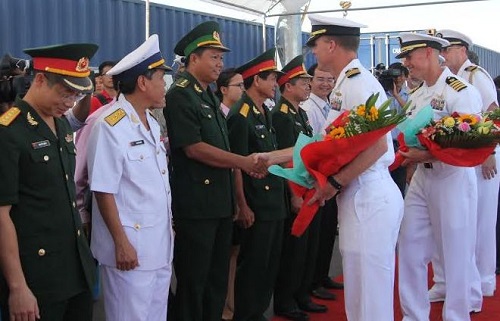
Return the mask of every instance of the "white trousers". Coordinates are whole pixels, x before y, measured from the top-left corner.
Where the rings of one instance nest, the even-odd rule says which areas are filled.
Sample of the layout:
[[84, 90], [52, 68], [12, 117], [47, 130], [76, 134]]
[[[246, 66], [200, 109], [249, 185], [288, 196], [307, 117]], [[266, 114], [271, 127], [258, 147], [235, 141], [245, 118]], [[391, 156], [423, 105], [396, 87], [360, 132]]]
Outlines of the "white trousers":
[[[475, 265], [472, 272], [471, 287], [471, 300], [470, 307], [476, 309], [480, 308], [482, 304], [482, 295], [492, 296], [496, 287], [496, 229], [498, 198], [498, 192], [500, 180], [500, 174], [495, 175], [494, 179], [484, 179], [481, 166], [477, 166], [475, 169], [478, 187], [478, 198], [477, 215], [473, 217], [473, 221], [470, 226], [476, 226], [476, 232], [473, 236], [473, 241], [475, 257]], [[440, 294], [444, 294], [445, 288], [441, 258], [435, 253], [432, 261], [434, 273], [434, 282], [433, 291]], [[497, 167], [500, 171], [500, 157], [496, 157]]]
[[100, 269], [102, 277], [104, 305], [106, 318], [106, 321], [159, 321], [167, 320], [167, 305], [172, 269], [171, 264], [156, 270], [139, 270], [121, 271], [113, 267], [101, 265]]
[[405, 198], [405, 214], [401, 228], [398, 246], [399, 270], [399, 286], [400, 298], [404, 321], [429, 321], [430, 303], [428, 297], [428, 265], [435, 251], [442, 258], [443, 266], [443, 275], [447, 285], [445, 294], [446, 298], [443, 310], [443, 321], [470, 321], [469, 310], [470, 284], [471, 267], [473, 263], [473, 249], [471, 236], [476, 230], [470, 226], [471, 218], [476, 213], [477, 199], [477, 185], [474, 169], [449, 166], [440, 162], [435, 162], [432, 169], [419, 165], [413, 177]]
[[395, 248], [398, 234], [403, 214], [403, 202], [400, 191], [388, 173], [377, 173], [362, 176], [350, 184], [339, 196], [337, 200], [339, 209], [339, 246], [342, 256], [344, 283], [345, 306], [347, 319], [351, 321], [394, 321], [393, 305], [395, 268]]

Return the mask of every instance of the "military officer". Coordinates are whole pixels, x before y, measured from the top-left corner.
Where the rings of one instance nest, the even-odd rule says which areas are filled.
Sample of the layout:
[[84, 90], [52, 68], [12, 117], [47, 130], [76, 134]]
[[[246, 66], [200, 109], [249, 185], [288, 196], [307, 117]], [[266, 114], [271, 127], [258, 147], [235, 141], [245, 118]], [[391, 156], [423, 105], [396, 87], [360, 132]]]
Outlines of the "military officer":
[[[241, 245], [235, 283], [235, 308], [233, 320], [237, 321], [258, 320], [263, 320], [263, 314], [269, 305], [279, 264], [283, 231], [283, 223], [286, 213], [284, 183], [282, 179], [271, 175], [263, 179], [255, 179], [239, 170], [235, 170], [236, 197], [238, 206], [237, 222], [242, 226]], [[276, 89], [277, 72], [274, 47], [236, 69], [242, 76], [246, 91], [241, 98], [232, 108], [228, 115], [229, 138], [232, 150], [236, 153], [245, 156], [255, 153], [272, 151], [277, 149], [275, 134], [271, 121], [270, 111], [263, 105], [265, 100], [274, 97]]]
[[96, 258], [100, 263], [106, 319], [110, 321], [127, 320], [165, 320], [167, 313], [167, 301], [172, 269], [173, 241], [170, 188], [165, 147], [160, 138], [160, 127], [150, 113], [149, 108], [163, 108], [165, 104], [165, 71], [169, 70], [159, 50], [158, 35], [152, 35], [140, 46], [126, 56], [108, 72], [120, 92], [116, 102], [96, 122], [92, 130], [88, 145], [87, 156], [89, 184], [94, 196], [93, 204], [91, 248]]
[[[388, 166], [392, 163], [394, 156], [391, 135], [387, 134], [345, 166], [336, 174], [328, 178], [331, 195], [340, 192], [337, 197], [339, 216], [339, 246], [342, 254], [345, 292], [345, 303], [347, 318], [354, 321], [375, 320], [393, 320], [393, 291], [396, 241], [403, 213], [403, 202], [401, 194], [388, 172]], [[330, 18], [311, 14], [312, 32], [307, 44], [312, 50], [318, 61], [318, 68], [331, 73], [336, 81], [331, 97], [333, 111], [329, 115], [328, 124], [342, 112], [363, 104], [372, 93], [379, 93], [378, 105], [387, 99], [383, 88], [370, 72], [362, 66], [357, 57], [361, 24], [345, 19]]]
[[246, 172], [256, 173], [265, 171], [254, 156], [241, 156], [230, 152], [226, 121], [220, 109], [220, 103], [208, 85], [216, 81], [223, 67], [223, 54], [230, 50], [222, 44], [219, 32], [219, 25], [213, 21], [207, 21], [194, 28], [178, 42], [174, 50], [177, 55], [185, 56], [186, 71], [181, 73], [167, 94], [167, 106], [164, 110], [170, 141], [172, 173], [171, 180], [173, 195], [173, 213], [175, 224], [176, 240], [174, 262], [177, 280], [177, 289], [175, 299], [176, 319], [186, 321], [219, 321], [221, 317], [226, 295], [232, 228], [232, 217], [235, 207], [234, 201], [232, 168], [240, 168]]
[[[311, 274], [314, 270], [318, 244], [319, 220], [314, 219], [302, 236], [298, 237], [291, 235], [291, 228], [296, 215], [302, 204], [302, 199], [286, 189], [289, 202], [290, 213], [285, 220], [282, 252], [279, 271], [274, 290], [274, 311], [276, 315], [280, 315], [292, 320], [307, 320], [309, 316], [302, 311], [313, 312], [326, 312], [326, 306], [313, 303], [309, 293], [312, 278]], [[272, 111], [272, 124], [276, 132], [277, 144], [279, 149], [293, 147], [300, 133], [312, 137], [312, 130], [306, 112], [300, 108], [300, 103], [306, 100], [310, 93], [310, 80], [313, 76], [308, 75], [303, 64], [303, 56], [299, 55], [282, 68], [282, 73], [277, 80], [282, 96]]]
[[[443, 277], [446, 284], [445, 303], [443, 310], [443, 320], [470, 320], [469, 311], [470, 273], [473, 263], [472, 235], [475, 229], [470, 223], [477, 210], [477, 186], [474, 168], [450, 166], [431, 157], [428, 151], [414, 148], [410, 148], [409, 152], [401, 154], [411, 163], [417, 163], [417, 168], [413, 176], [405, 198], [405, 214], [402, 224], [398, 244], [399, 270], [399, 291], [404, 320], [425, 320], [429, 318], [430, 306], [427, 294], [427, 266], [435, 250], [442, 260], [444, 271]], [[432, 105], [436, 119], [455, 112], [464, 113], [479, 113], [481, 109], [481, 99], [478, 92], [463, 79], [455, 75], [446, 67], [441, 67], [439, 63], [439, 53], [442, 48], [450, 45], [446, 39], [421, 34], [400, 33], [401, 53], [396, 57], [405, 58], [404, 64], [416, 78], [424, 80], [423, 84], [411, 94], [413, 113], [428, 105]]]
[[89, 75], [89, 61], [99, 46], [92, 44], [66, 44], [54, 46], [25, 49], [26, 53], [33, 57], [35, 74], [33, 82], [23, 99], [17, 99], [13, 107], [0, 117], [0, 174], [2, 181], [0, 188], [0, 265], [2, 269], [0, 290], [2, 313], [11, 320], [92, 320], [92, 302], [91, 289], [95, 280], [95, 265], [83, 231], [81, 221], [76, 206], [74, 176], [76, 150], [73, 141], [73, 131], [63, 114], [86, 94], [91, 93], [93, 88]]
[[[473, 235], [475, 247], [476, 267], [472, 273], [471, 309], [477, 311], [481, 310], [482, 296], [492, 296], [496, 287], [496, 277], [495, 273], [496, 263], [495, 253], [496, 249], [496, 216], [498, 201], [498, 192], [500, 176], [496, 175], [499, 165], [497, 156], [493, 153], [482, 165], [475, 167], [478, 184], [478, 211], [471, 225], [477, 225], [477, 233]], [[457, 31], [445, 29], [437, 31], [436, 36], [441, 37], [449, 41], [450, 45], [443, 49], [441, 53], [446, 60], [445, 65], [455, 74], [466, 80], [478, 90], [482, 99], [482, 111], [486, 112], [498, 108], [495, 85], [490, 75], [481, 67], [473, 64], [467, 57], [467, 52], [473, 45], [472, 40], [467, 36]], [[441, 259], [433, 259], [434, 285], [429, 291], [430, 301], [443, 301], [445, 289]]]

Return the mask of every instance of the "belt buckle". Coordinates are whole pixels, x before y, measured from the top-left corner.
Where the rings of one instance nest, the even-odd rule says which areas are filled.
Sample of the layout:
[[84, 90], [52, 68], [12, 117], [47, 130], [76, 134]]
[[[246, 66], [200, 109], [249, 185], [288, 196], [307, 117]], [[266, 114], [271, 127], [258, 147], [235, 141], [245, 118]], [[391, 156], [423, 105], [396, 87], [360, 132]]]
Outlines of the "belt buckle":
[[422, 163], [424, 164], [424, 168], [428, 169], [432, 169], [433, 168], [433, 164], [431, 163]]

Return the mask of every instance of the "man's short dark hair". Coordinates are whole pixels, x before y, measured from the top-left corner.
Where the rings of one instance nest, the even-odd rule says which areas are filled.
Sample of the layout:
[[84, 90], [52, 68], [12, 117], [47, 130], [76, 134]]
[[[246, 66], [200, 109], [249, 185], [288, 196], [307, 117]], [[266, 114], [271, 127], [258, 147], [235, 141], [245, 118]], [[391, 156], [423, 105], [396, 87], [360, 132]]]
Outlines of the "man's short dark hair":
[[390, 64], [388, 69], [397, 69], [401, 71], [401, 75], [402, 74], [406, 77], [410, 76], [409, 75], [409, 71], [402, 63], [398, 62]]
[[[271, 74], [276, 72], [277, 71], [270, 70], [268, 71], [264, 71], [257, 74], [258, 77], [264, 80], [266, 80]], [[254, 76], [252, 76], [245, 79], [244, 80], [244, 86], [247, 91], [251, 86], [252, 85], [254, 80]]]
[[153, 76], [153, 75], [157, 69], [151, 69], [136, 77], [124, 80], [116, 81], [114, 77], [113, 78], [113, 84], [115, 88], [118, 88], [119, 92], [123, 94], [131, 94], [135, 91], [137, 83], [139, 76], [145, 76], [147, 79], [151, 80]]
[[337, 45], [338, 45], [348, 50], [356, 52], [358, 51], [360, 43], [360, 37], [358, 36], [340, 36], [328, 35], [325, 37], [327, 37], [331, 40], [335, 41]]
[[115, 61], [104, 61], [99, 65], [98, 70], [99, 75], [103, 75], [103, 69], [106, 67], [113, 67], [117, 64], [116, 63]]
[[192, 55], [195, 55], [199, 57], [204, 53], [204, 51], [208, 49], [210, 47], [201, 47], [197, 48], [191, 53], [186, 57], [185, 58], [185, 68], [187, 68], [189, 66], [190, 58]]
[[285, 88], [286, 83], [290, 83], [291, 85], [295, 85], [297, 82], [299, 78], [300, 77], [295, 77], [291, 79], [290, 80], [279, 87], [280, 92], [283, 93]]

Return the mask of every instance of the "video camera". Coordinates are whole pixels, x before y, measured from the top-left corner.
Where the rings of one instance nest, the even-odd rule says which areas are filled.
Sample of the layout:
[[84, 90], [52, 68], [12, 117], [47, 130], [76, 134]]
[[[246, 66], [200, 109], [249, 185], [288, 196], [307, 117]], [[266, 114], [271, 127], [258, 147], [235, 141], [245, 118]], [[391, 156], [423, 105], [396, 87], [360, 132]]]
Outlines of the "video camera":
[[397, 77], [401, 76], [402, 72], [401, 69], [394, 68], [390, 68], [386, 70], [384, 70], [379, 74], [378, 79], [382, 86], [386, 92], [388, 91], [392, 92], [394, 87], [394, 82]]
[[6, 53], [0, 61], [0, 103], [10, 103], [14, 101], [17, 95], [24, 96], [31, 84], [32, 80], [31, 64], [29, 60], [22, 59], [13, 57]]

